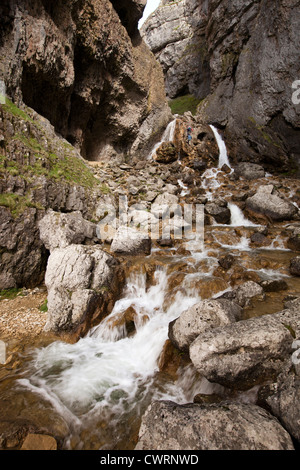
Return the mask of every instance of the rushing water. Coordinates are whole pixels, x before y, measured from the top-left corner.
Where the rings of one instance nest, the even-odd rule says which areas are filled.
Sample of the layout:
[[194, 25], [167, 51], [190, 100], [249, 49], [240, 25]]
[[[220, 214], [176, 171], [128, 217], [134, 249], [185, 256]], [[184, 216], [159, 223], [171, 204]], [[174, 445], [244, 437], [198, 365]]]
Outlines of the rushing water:
[[230, 169], [231, 167], [227, 153], [227, 150], [226, 145], [224, 141], [220, 135], [217, 129], [212, 125], [210, 125], [211, 128], [215, 136], [219, 149], [220, 154], [219, 155], [219, 159], [218, 168], [222, 168], [223, 165], [227, 165]]
[[[178, 317], [185, 310], [203, 298], [213, 298], [230, 289], [223, 279], [214, 278], [221, 254], [229, 252], [239, 255], [239, 265], [265, 279], [289, 278], [288, 274], [273, 262], [274, 249], [282, 267], [288, 255], [279, 234], [270, 245], [255, 252], [250, 245], [250, 233], [257, 226], [247, 219], [237, 205], [230, 202], [228, 206], [231, 212], [231, 223], [225, 226], [207, 227], [207, 237], [212, 242], [204, 247], [189, 239], [184, 245], [188, 254], [178, 254], [174, 248], [167, 249], [161, 254], [157, 248], [144, 261], [157, 267], [150, 285], [142, 265], [137, 263], [136, 269], [130, 272], [122, 297], [116, 303], [110, 315], [75, 344], [56, 341], [47, 346], [35, 349], [32, 358], [17, 381], [18, 387], [40, 397], [59, 415], [63, 417], [70, 430], [69, 435], [63, 444], [66, 449], [120, 449], [133, 448], [141, 418], [149, 403], [155, 399], [169, 399], [179, 403], [191, 402], [197, 393], [210, 393], [220, 390], [219, 386], [209, 383], [198, 375], [190, 363], [183, 363], [175, 375], [171, 376], [159, 369], [159, 361], [168, 336], [169, 323]], [[209, 199], [220, 186], [219, 176], [224, 163], [230, 166], [225, 145], [217, 130], [212, 125], [220, 150], [219, 167], [208, 170], [203, 174], [203, 186]], [[175, 119], [168, 127], [163, 138], [172, 141], [175, 124]], [[130, 309], [132, 313], [130, 330], [124, 319], [124, 313]], [[182, 197], [188, 194], [188, 188], [178, 179]], [[243, 231], [237, 236], [236, 227], [242, 227]]]
[[[155, 273], [155, 283], [147, 289], [145, 273], [135, 273], [128, 279], [127, 286], [122, 299], [117, 301], [111, 314], [98, 326], [92, 329], [87, 336], [81, 339], [75, 345], [62, 342], [55, 342], [44, 348], [36, 350], [34, 359], [31, 365], [31, 374], [29, 378], [20, 379], [19, 384], [41, 395], [48, 400], [73, 428], [82, 428], [92, 419], [97, 421], [104, 418], [112, 422], [127, 417], [132, 413], [139, 415], [139, 410], [143, 410], [150, 397], [171, 399], [183, 404], [191, 398], [191, 384], [182, 378], [176, 385], [170, 382], [156, 387], [154, 382], [158, 367], [158, 360], [168, 335], [168, 324], [180, 315], [182, 311], [198, 301], [200, 297], [187, 290], [186, 296], [179, 291], [169, 303], [168, 278], [165, 269], [158, 269]], [[135, 311], [135, 334], [128, 335], [124, 324], [118, 322], [122, 313], [132, 306]], [[191, 371], [186, 371], [189, 377], [195, 380], [195, 372], [192, 378]], [[196, 386], [201, 387], [202, 380]]]
[[176, 121], [177, 119], [176, 118], [170, 122], [166, 128], [162, 136], [161, 140], [157, 143], [155, 144], [148, 157], [148, 160], [150, 160], [154, 157], [157, 150], [163, 142], [173, 142], [176, 125]]

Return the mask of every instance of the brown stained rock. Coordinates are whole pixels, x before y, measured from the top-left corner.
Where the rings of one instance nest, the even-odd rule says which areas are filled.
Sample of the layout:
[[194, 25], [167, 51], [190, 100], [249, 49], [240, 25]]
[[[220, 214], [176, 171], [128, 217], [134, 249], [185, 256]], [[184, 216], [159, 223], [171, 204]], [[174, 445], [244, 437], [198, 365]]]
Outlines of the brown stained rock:
[[45, 451], [53, 450], [57, 450], [57, 442], [52, 436], [40, 434], [28, 434], [25, 439], [20, 450], [47, 450]]

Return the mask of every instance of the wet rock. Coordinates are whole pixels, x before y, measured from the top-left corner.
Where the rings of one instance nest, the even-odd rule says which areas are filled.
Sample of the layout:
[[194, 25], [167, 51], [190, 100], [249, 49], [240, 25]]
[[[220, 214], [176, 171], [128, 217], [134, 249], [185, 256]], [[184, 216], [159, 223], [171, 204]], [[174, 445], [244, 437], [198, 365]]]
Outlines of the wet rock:
[[171, 247], [173, 246], [173, 242], [171, 238], [167, 238], [165, 239], [159, 239], [156, 241], [159, 246], [166, 247]]
[[266, 185], [264, 186], [260, 186], [254, 196], [250, 197], [246, 200], [246, 208], [251, 211], [262, 214], [270, 218], [275, 221], [289, 220], [293, 218], [297, 212], [297, 208], [290, 202], [282, 198], [278, 194], [274, 194], [274, 185]]
[[48, 435], [42, 434], [28, 434], [25, 439], [20, 450], [47, 450], [45, 451], [53, 450], [57, 450], [57, 443], [54, 437]]
[[269, 314], [261, 317], [244, 320], [225, 326], [206, 331], [197, 337], [195, 341], [191, 344], [189, 349], [191, 359], [198, 372], [209, 380], [230, 388], [241, 389], [248, 389], [273, 377], [280, 373], [284, 360], [290, 355], [293, 338], [290, 331], [284, 324], [284, 320], [274, 314]]
[[151, 240], [149, 236], [145, 233], [134, 228], [125, 226], [121, 226], [117, 231], [113, 239], [111, 246], [111, 250], [113, 253], [120, 254], [134, 255], [141, 254], [150, 254], [151, 248]]
[[262, 178], [266, 175], [265, 174], [264, 168], [260, 165], [252, 163], [246, 162], [242, 162], [235, 167], [235, 172], [238, 176], [243, 178], [247, 180], [251, 180], [255, 179]]
[[226, 270], [230, 269], [234, 262], [234, 256], [227, 254], [227, 255], [219, 259], [218, 262], [221, 267]]
[[227, 325], [241, 318], [242, 310], [240, 306], [226, 299], [222, 299], [218, 300], [204, 300], [196, 304], [182, 313], [179, 318], [178, 318], [169, 324], [169, 338], [176, 347], [181, 350], [187, 350], [196, 337], [208, 329], [213, 329], [220, 326]]
[[260, 284], [264, 291], [267, 292], [276, 292], [286, 290], [288, 289], [288, 285], [286, 281], [282, 279], [277, 279], [279, 280], [274, 279], [276, 280], [266, 280], [261, 282]]
[[300, 228], [295, 228], [293, 231], [292, 235], [288, 238], [287, 243], [287, 248], [292, 250], [295, 251], [300, 251]]
[[230, 223], [231, 217], [231, 213], [229, 208], [228, 207], [224, 207], [212, 202], [213, 203], [208, 203], [206, 204], [204, 209], [206, 214], [207, 214], [213, 217], [216, 222], [220, 224], [226, 224]]
[[[142, 419], [138, 442], [134, 450], [258, 450], [293, 450], [294, 448], [290, 435], [281, 425], [278, 420], [265, 410], [255, 405], [224, 402], [219, 404], [203, 405], [193, 404], [179, 405], [170, 401], [155, 401], [148, 408]], [[225, 433], [224, 430], [231, 430]]]
[[41, 220], [38, 225], [40, 232], [40, 237], [47, 249], [51, 252], [56, 248], [63, 248], [72, 244], [80, 244], [95, 237], [96, 233], [96, 225], [84, 219], [81, 212], [78, 211], [66, 214], [53, 211], [54, 210], [49, 210]]
[[156, 151], [156, 155], [155, 160], [159, 163], [169, 164], [177, 160], [177, 155], [175, 147], [173, 143], [169, 142], [165, 142], [160, 145], [160, 146]]
[[195, 170], [201, 173], [205, 171], [207, 167], [207, 163], [204, 161], [195, 161], [194, 160], [193, 165], [194, 170]]
[[256, 245], [257, 246], [267, 246], [271, 244], [271, 240], [268, 239], [264, 234], [257, 232], [253, 234], [252, 234], [250, 238], [252, 244]]
[[113, 256], [106, 253], [98, 247], [91, 247], [80, 245], [71, 245], [65, 248], [55, 249], [49, 257], [45, 278], [45, 283], [48, 290], [48, 317], [45, 331], [63, 332], [80, 334], [102, 317], [106, 316], [109, 312], [124, 283], [123, 271], [119, 263]]
[[232, 300], [242, 307], [250, 305], [252, 299], [259, 299], [257, 298], [264, 299], [264, 291], [260, 284], [251, 280], [249, 280], [240, 285], [236, 288], [221, 295], [221, 298], [226, 298]]
[[300, 256], [299, 256], [292, 258], [290, 262], [289, 270], [292, 275], [296, 276], [300, 276]]

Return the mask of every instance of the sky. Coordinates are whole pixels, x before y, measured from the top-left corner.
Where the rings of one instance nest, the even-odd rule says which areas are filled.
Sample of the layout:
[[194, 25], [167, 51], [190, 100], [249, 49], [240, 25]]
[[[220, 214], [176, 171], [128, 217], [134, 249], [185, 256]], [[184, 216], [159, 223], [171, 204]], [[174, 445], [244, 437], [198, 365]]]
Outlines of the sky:
[[141, 26], [146, 19], [158, 6], [160, 2], [160, 0], [148, 0], [144, 12], [143, 16], [141, 19], [139, 23], [139, 27], [141, 27]]

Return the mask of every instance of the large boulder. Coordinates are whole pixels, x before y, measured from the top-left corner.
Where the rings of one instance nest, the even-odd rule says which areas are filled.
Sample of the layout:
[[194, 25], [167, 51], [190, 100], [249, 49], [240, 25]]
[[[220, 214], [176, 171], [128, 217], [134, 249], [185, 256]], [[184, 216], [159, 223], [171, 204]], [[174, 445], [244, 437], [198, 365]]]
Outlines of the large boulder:
[[262, 178], [266, 175], [265, 174], [264, 168], [260, 165], [252, 163], [246, 162], [242, 162], [236, 166], [235, 169], [235, 174], [238, 176], [243, 178], [247, 180], [251, 180], [255, 179]]
[[225, 298], [229, 299], [233, 301], [242, 307], [246, 307], [251, 304], [251, 300], [256, 299], [264, 299], [264, 291], [263, 287], [259, 284], [253, 281], [247, 281], [240, 285], [231, 291], [226, 292], [219, 297], [221, 298]]
[[217, 223], [222, 224], [229, 224], [231, 219], [231, 212], [229, 208], [227, 207], [222, 206], [214, 202], [212, 202], [206, 204], [204, 209], [206, 214], [207, 214], [213, 217]]
[[274, 192], [274, 185], [265, 185], [259, 187], [256, 194], [246, 200], [246, 208], [250, 211], [256, 213], [262, 214], [266, 216], [275, 221], [289, 220], [293, 218], [297, 212], [297, 207], [289, 201], [284, 199], [278, 194]]
[[232, 323], [240, 319], [242, 311], [241, 307], [233, 302], [225, 299], [218, 300], [203, 300], [186, 310], [175, 320], [169, 324], [169, 338], [176, 347], [181, 350], [188, 350], [190, 344], [202, 333], [207, 330]]
[[198, 372], [209, 380], [230, 388], [248, 389], [257, 384], [262, 383], [268, 379], [276, 377], [280, 371], [284, 360], [291, 354], [293, 337], [291, 329], [285, 324], [286, 320], [275, 313], [260, 317], [247, 319], [225, 326], [206, 331], [197, 337], [189, 349], [191, 359]]
[[151, 250], [151, 239], [148, 234], [135, 228], [122, 225], [118, 229], [112, 241], [111, 248], [111, 252], [122, 255], [129, 255], [150, 254]]
[[80, 244], [95, 237], [96, 233], [96, 226], [95, 224], [84, 219], [81, 212], [77, 211], [69, 213], [62, 213], [56, 212], [50, 209], [38, 224], [40, 232], [40, 237], [46, 247], [50, 252], [57, 248], [63, 248], [72, 244]]
[[290, 262], [289, 270], [292, 275], [296, 276], [300, 276], [300, 256], [299, 256], [292, 258]]
[[83, 333], [94, 324], [109, 313], [124, 284], [124, 278], [123, 271], [118, 261], [100, 248], [80, 245], [69, 245], [68, 247], [54, 249], [49, 258], [45, 278], [45, 283], [48, 290], [48, 319], [45, 327], [45, 331], [53, 331], [57, 333], [69, 333], [78, 335]]
[[155, 401], [149, 407], [143, 417], [139, 433], [139, 440], [134, 450], [262, 450], [295, 450], [290, 436], [277, 419], [265, 410], [255, 405], [225, 402], [219, 404], [205, 405], [192, 404], [180, 405], [170, 401]]

